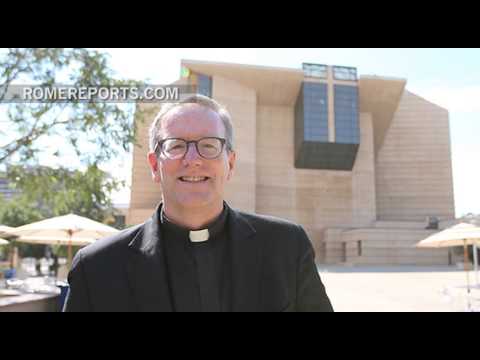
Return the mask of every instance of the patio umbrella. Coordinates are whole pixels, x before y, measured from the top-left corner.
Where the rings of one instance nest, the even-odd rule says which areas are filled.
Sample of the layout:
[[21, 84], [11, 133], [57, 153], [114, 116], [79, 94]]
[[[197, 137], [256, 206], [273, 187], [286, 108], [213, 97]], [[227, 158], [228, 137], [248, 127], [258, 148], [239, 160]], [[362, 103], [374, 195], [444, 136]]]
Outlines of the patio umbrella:
[[478, 262], [476, 250], [476, 244], [480, 242], [480, 227], [467, 223], [461, 223], [434, 234], [416, 244], [416, 247], [424, 248], [425, 247], [433, 248], [459, 246], [463, 246], [464, 250], [464, 266], [467, 276], [467, 287], [468, 293], [470, 293], [469, 274], [468, 267], [467, 269], [468, 255], [467, 246], [472, 245], [474, 249], [474, 259], [475, 271], [477, 279], [477, 286], [478, 284]]
[[101, 223], [73, 214], [69, 214], [40, 221], [18, 227], [13, 230], [12, 234], [19, 237], [15, 241], [36, 244], [68, 245], [68, 264], [71, 265], [72, 255], [72, 245], [83, 246], [92, 243], [101, 238], [118, 233], [119, 230]]
[[14, 229], [14, 228], [2, 225], [0, 225], [0, 236], [6, 237], [10, 235], [11, 235], [11, 233]]

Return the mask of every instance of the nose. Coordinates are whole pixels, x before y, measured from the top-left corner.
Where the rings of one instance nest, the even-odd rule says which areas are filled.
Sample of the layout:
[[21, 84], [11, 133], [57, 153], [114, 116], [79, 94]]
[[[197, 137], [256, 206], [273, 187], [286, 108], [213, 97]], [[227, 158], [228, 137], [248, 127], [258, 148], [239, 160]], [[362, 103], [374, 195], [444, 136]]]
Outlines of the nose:
[[189, 163], [192, 162], [201, 162], [201, 157], [198, 153], [196, 147], [194, 143], [190, 143], [187, 145], [187, 149], [186, 153], [184, 157], [184, 161]]

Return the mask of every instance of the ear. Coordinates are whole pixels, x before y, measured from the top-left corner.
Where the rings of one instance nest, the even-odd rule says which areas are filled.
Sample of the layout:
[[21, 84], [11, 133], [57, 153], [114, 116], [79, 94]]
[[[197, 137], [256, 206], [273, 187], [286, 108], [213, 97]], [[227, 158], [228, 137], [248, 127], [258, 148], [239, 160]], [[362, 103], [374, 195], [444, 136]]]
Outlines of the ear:
[[160, 182], [159, 163], [157, 157], [157, 155], [153, 152], [149, 152], [147, 156], [147, 158], [151, 171], [152, 175], [152, 179], [156, 182]]
[[230, 180], [233, 175], [235, 167], [236, 158], [236, 154], [234, 151], [230, 151], [228, 154], [228, 167], [229, 167], [227, 175], [227, 180]]

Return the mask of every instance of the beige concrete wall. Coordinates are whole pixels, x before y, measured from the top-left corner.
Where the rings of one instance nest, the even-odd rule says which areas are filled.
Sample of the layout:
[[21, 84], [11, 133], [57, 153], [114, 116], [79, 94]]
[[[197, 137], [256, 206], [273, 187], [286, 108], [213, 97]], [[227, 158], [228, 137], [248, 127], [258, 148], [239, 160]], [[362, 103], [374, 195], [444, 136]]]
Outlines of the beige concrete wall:
[[285, 218], [298, 223], [304, 227], [313, 243], [317, 254], [317, 260], [322, 261], [325, 250], [323, 239], [323, 234], [326, 227], [337, 226], [348, 226], [352, 221], [352, 172], [344, 171], [298, 169], [294, 168], [294, 112], [293, 107], [259, 105], [257, 109], [257, 145], [256, 190], [257, 197], [256, 212]]
[[454, 217], [454, 204], [448, 115], [447, 111], [405, 90], [391, 125], [376, 159], [376, 181], [377, 219], [385, 220], [424, 221], [426, 216], [436, 216], [442, 219]]
[[370, 226], [376, 221], [376, 202], [375, 179], [374, 142], [374, 138], [372, 120], [371, 114], [367, 113], [361, 113], [359, 118], [360, 134], [360, 144], [354, 166], [352, 170], [352, 197], [353, 213], [351, 226]]
[[[449, 264], [449, 250], [444, 248], [440, 249], [421, 249], [414, 247], [418, 242], [434, 233], [434, 231], [418, 229], [411, 229], [402, 227], [403, 223], [399, 223], [399, 228], [365, 228], [349, 230], [332, 228], [325, 231], [326, 250], [325, 263], [330, 264], [344, 263], [350, 265], [445, 265]], [[392, 222], [389, 226], [394, 226]], [[361, 249], [359, 253], [359, 246]]]
[[255, 211], [256, 197], [256, 188], [255, 184], [256, 178], [256, 94], [254, 90], [241, 85], [234, 81], [223, 78], [219, 76], [213, 76], [213, 98], [225, 106], [231, 115], [234, 128], [235, 148], [237, 154], [236, 169], [233, 177], [227, 185], [225, 197], [226, 201], [233, 207], [240, 210], [253, 212]]
[[[319, 262], [338, 263], [345, 258], [347, 262], [359, 264], [444, 264], [448, 262], [447, 250], [415, 249], [412, 245], [430, 233], [424, 230], [425, 217], [433, 215], [445, 219], [454, 217], [453, 191], [448, 118], [447, 111], [407, 91], [403, 95], [396, 113], [376, 158], [374, 147], [374, 119], [370, 113], [360, 113], [360, 129], [361, 141], [353, 171], [343, 171], [299, 169], [294, 168], [294, 110], [292, 106], [260, 103], [254, 89], [220, 76], [213, 76], [213, 98], [226, 106], [232, 116], [235, 130], [235, 146], [237, 153], [237, 167], [233, 178], [226, 188], [226, 200], [236, 209], [285, 218], [300, 224], [304, 227], [313, 243]], [[143, 124], [138, 127], [141, 146], [134, 149], [131, 204], [127, 224], [140, 223], [149, 217], [161, 198], [161, 188], [152, 181], [146, 158], [148, 143], [147, 129], [155, 113]], [[357, 241], [362, 240], [362, 256], [358, 257]]]
[[375, 228], [392, 228], [399, 229], [397, 228], [404, 229], [415, 229], [419, 230], [423, 229], [427, 226], [427, 222], [425, 221], [414, 222], [412, 221], [376, 221], [374, 225]]
[[[398, 264], [411, 265], [448, 265], [448, 249], [421, 249], [414, 247], [417, 243], [435, 232], [427, 230], [397, 229], [355, 229], [357, 230], [346, 231], [341, 234], [341, 242], [346, 242], [346, 262], [349, 264], [385, 264], [394, 265]], [[358, 241], [361, 241], [361, 256], [359, 256], [359, 246]]]
[[346, 230], [342, 228], [327, 228], [324, 233], [325, 252], [322, 262], [326, 264], [335, 264], [345, 262], [345, 257], [346, 255], [343, 250], [342, 239], [342, 233]]
[[[153, 182], [147, 160], [147, 155], [149, 150], [148, 141], [148, 129], [160, 107], [159, 105], [147, 104], [141, 104], [137, 106], [136, 116], [137, 130], [137, 138], [139, 145], [134, 147], [133, 152], [133, 164], [131, 186], [131, 195], [130, 206], [126, 220], [126, 225], [135, 225], [146, 220], [142, 217], [147, 213], [151, 213], [155, 207], [161, 200], [161, 189], [160, 185]], [[139, 120], [142, 115], [143, 122]]]
[[375, 223], [376, 217], [375, 167], [374, 160], [374, 148], [372, 118], [370, 113], [361, 113], [359, 121], [360, 129], [360, 144], [354, 166], [352, 170], [351, 188], [352, 200], [352, 214], [351, 221], [347, 223], [339, 224], [343, 229], [330, 228], [325, 231], [324, 236], [324, 252], [323, 260], [325, 263], [332, 264], [344, 261], [344, 251], [341, 238], [341, 234], [346, 228], [359, 227], [370, 227]]

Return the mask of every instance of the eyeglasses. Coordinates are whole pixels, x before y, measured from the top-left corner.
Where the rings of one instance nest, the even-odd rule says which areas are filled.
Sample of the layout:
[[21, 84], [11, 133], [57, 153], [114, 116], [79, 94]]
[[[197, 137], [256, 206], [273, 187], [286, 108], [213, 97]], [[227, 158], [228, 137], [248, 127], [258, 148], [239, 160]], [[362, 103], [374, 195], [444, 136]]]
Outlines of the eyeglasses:
[[195, 141], [188, 141], [178, 138], [170, 138], [159, 141], [156, 145], [154, 151], [156, 153], [159, 147], [163, 155], [170, 159], [180, 159], [184, 157], [188, 150], [189, 143], [195, 144], [197, 152], [200, 156], [206, 159], [215, 159], [220, 155], [224, 147], [226, 140], [222, 138], [214, 137], [205, 137]]

